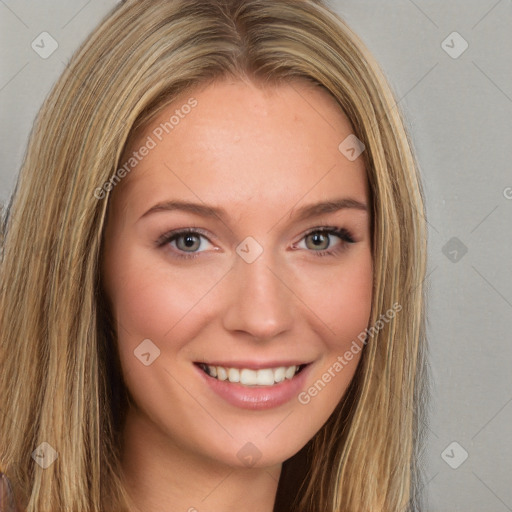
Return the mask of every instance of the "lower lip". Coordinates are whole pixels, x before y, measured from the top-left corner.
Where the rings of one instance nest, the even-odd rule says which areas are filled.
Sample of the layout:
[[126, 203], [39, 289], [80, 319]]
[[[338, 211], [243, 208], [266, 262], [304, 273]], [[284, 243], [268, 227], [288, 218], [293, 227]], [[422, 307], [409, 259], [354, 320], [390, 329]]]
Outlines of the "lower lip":
[[243, 409], [262, 410], [274, 408], [284, 404], [297, 397], [304, 386], [311, 364], [309, 364], [292, 378], [271, 386], [253, 386], [249, 387], [238, 383], [231, 383], [228, 381], [221, 381], [206, 374], [202, 369], [195, 365], [197, 370], [208, 386], [219, 396], [232, 405]]

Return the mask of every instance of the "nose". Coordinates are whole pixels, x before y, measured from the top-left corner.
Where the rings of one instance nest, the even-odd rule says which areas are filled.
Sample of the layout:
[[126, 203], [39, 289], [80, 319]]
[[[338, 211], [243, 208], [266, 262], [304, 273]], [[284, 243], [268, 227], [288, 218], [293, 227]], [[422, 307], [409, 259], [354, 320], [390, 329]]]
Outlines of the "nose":
[[223, 323], [226, 330], [233, 332], [244, 332], [250, 335], [258, 341], [270, 340], [291, 329], [293, 322], [294, 295], [283, 271], [278, 269], [275, 263], [268, 256], [267, 258], [265, 250], [256, 261], [249, 263], [238, 257], [230, 273], [230, 282], [227, 292], [227, 308], [224, 315]]

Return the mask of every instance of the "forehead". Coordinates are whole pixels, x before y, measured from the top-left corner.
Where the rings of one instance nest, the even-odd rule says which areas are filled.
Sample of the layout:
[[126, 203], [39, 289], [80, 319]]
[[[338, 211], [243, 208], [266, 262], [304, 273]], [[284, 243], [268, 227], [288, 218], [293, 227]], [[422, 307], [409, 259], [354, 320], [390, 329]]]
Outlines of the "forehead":
[[[350, 161], [339, 151], [338, 145], [354, 131], [350, 122], [334, 98], [325, 89], [303, 81], [263, 87], [241, 81], [225, 80], [184, 92], [169, 105], [146, 127], [134, 135], [122, 158], [121, 166], [138, 153], [137, 163], [114, 192], [123, 202], [138, 203], [176, 198], [198, 199], [213, 204], [253, 206], [257, 203], [279, 208], [288, 203], [295, 203], [306, 194], [312, 199], [351, 194], [362, 201], [366, 196], [366, 174], [362, 158]], [[140, 208], [152, 206], [140, 204]], [[151, 149], [141, 151], [144, 146]]]

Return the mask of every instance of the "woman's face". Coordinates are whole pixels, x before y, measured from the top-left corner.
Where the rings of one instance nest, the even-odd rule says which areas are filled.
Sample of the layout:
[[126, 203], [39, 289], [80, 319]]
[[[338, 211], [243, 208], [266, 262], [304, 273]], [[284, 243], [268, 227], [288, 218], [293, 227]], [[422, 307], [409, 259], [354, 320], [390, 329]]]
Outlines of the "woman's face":
[[344, 356], [368, 325], [372, 298], [372, 269], [369, 194], [363, 160], [337, 148], [354, 130], [330, 94], [301, 81], [263, 89], [244, 82], [224, 81], [182, 94], [146, 130], [133, 138], [120, 164], [131, 170], [113, 190], [105, 234], [104, 282], [117, 324], [119, 353], [125, 380], [135, 406], [129, 410], [127, 428], [144, 434], [144, 443], [157, 446], [159, 455], [182, 453], [235, 466], [273, 466], [294, 455], [321, 428], [345, 393], [362, 353], [352, 349], [352, 360]]

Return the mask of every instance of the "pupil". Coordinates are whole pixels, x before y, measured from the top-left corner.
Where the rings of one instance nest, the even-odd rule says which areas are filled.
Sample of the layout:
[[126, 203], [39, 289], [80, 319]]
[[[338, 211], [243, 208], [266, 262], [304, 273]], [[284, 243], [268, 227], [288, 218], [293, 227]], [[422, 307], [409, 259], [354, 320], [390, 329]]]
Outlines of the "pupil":
[[185, 244], [189, 247], [193, 246], [195, 241], [194, 242], [194, 237], [191, 235], [187, 235], [185, 239], [186, 240]]
[[[189, 235], [182, 235], [179, 240], [183, 241], [183, 245], [185, 249], [189, 249], [194, 247], [194, 245], [197, 245], [196, 236], [192, 234], [187, 234]], [[178, 244], [179, 246], [179, 241]]]
[[317, 233], [313, 235], [312, 236], [314, 245], [317, 247], [321, 245], [322, 245], [323, 241], [322, 239], [324, 236], [325, 235], [321, 233]]

